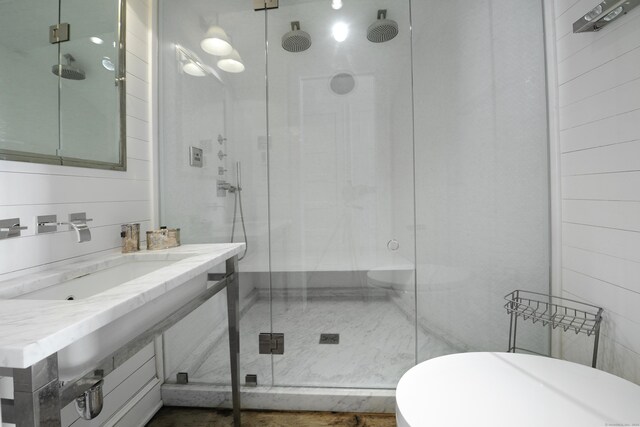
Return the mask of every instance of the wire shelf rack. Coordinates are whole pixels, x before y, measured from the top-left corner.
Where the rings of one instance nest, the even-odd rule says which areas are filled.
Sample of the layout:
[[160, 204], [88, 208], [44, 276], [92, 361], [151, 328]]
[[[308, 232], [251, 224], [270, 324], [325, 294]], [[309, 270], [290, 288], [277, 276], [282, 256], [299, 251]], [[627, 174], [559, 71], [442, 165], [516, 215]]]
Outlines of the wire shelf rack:
[[594, 350], [592, 362], [592, 367], [596, 366], [600, 327], [603, 309], [594, 305], [588, 304], [573, 300], [540, 293], [521, 290], [515, 290], [504, 297], [507, 302], [504, 306], [511, 318], [510, 322], [509, 343], [509, 353], [517, 350], [532, 351], [516, 346], [516, 339], [517, 321], [519, 317], [524, 321], [531, 320], [534, 324], [540, 322], [542, 326], [550, 325], [553, 329], [560, 328], [565, 332], [571, 330], [577, 334], [583, 333], [589, 336], [594, 335]]

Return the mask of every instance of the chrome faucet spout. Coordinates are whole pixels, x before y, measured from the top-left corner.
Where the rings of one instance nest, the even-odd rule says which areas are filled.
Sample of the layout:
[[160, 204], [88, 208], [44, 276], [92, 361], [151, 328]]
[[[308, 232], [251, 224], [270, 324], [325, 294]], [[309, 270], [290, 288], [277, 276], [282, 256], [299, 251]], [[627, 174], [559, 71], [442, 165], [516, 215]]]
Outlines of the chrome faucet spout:
[[76, 231], [77, 238], [78, 243], [86, 242], [91, 240], [91, 233], [89, 228], [86, 222], [71, 222], [67, 223]]
[[[88, 222], [92, 221], [92, 219], [87, 219], [85, 213], [75, 213], [69, 215], [69, 222], [45, 221], [39, 221], [37, 225], [39, 229], [47, 227], [55, 227], [65, 225], [69, 226], [69, 230], [74, 230], [76, 233], [78, 243], [86, 242], [91, 240], [91, 233], [87, 223]], [[50, 218], [55, 220], [55, 215]], [[46, 231], [56, 231], [54, 229]]]

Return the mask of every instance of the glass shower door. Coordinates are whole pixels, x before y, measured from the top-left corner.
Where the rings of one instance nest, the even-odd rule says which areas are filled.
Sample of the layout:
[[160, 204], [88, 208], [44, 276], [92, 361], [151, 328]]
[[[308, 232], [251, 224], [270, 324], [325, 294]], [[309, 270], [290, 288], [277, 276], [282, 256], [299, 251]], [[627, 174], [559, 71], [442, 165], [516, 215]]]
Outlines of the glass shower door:
[[416, 348], [414, 307], [413, 158], [411, 60], [409, 1], [352, 0], [336, 11], [327, 0], [304, 2], [281, 0], [278, 9], [267, 11], [267, 55], [269, 155], [270, 268], [272, 332], [285, 334], [284, 355], [273, 355], [273, 385], [321, 387], [394, 388], [401, 375], [415, 363]]
[[[509, 324], [502, 297], [516, 288], [546, 292], [548, 287], [549, 246], [546, 115], [541, 3], [513, 0], [496, 9], [491, 2], [345, 0], [342, 9], [333, 9], [329, 0], [280, 0], [279, 8], [255, 12], [247, 3], [228, 0], [162, 0], [160, 4], [160, 108], [161, 220], [164, 225], [181, 227], [184, 243], [229, 242], [231, 238], [248, 242], [247, 255], [239, 262], [241, 289], [241, 378], [256, 374], [258, 385], [392, 389], [414, 363], [456, 351], [506, 351]], [[223, 293], [183, 325], [165, 334], [165, 368], [167, 382], [175, 381], [177, 372], [188, 372], [190, 381], [218, 385], [230, 384]], [[243, 66], [234, 72], [224, 71], [224, 56], [205, 53], [200, 42], [213, 25], [224, 29]], [[537, 326], [519, 336], [539, 353], [549, 352], [549, 330]], [[284, 354], [259, 354], [260, 333], [284, 333]], [[192, 167], [188, 156], [192, 147], [202, 149], [203, 167]], [[242, 191], [220, 191], [218, 183], [230, 185]]]
[[[270, 331], [269, 274], [269, 247], [265, 65], [265, 11], [253, 11], [248, 2], [224, 0], [164, 0], [159, 3], [160, 140], [161, 193], [160, 214], [161, 225], [181, 228], [182, 243], [229, 243], [232, 237], [235, 242], [247, 240], [247, 251], [239, 262], [240, 282], [241, 380], [248, 374], [257, 375], [260, 385], [271, 385], [271, 357], [258, 354], [258, 333]], [[230, 385], [230, 373], [225, 290], [221, 292], [164, 334], [165, 350], [164, 355], [166, 383], [175, 382], [177, 373], [188, 372], [189, 382], [225, 386]], [[208, 36], [223, 33], [235, 51], [237, 60], [243, 66], [227, 67], [223, 53], [204, 50], [202, 41]], [[189, 159], [194, 150], [200, 154], [201, 163], [194, 165]]]

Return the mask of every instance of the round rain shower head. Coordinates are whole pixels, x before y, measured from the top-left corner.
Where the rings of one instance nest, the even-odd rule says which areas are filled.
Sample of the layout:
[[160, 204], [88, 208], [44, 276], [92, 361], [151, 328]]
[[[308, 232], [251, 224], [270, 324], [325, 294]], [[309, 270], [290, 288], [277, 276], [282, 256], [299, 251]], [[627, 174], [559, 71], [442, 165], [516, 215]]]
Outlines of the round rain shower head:
[[355, 80], [352, 74], [343, 72], [335, 75], [331, 78], [329, 83], [331, 91], [338, 95], [345, 95], [351, 92], [355, 87]]
[[308, 49], [311, 45], [311, 37], [307, 32], [300, 30], [300, 24], [297, 20], [291, 23], [292, 30], [283, 35], [282, 40], [282, 47], [287, 51], [295, 53], [304, 51]]
[[84, 80], [86, 77], [84, 71], [72, 65], [74, 61], [75, 63], [75, 58], [70, 54], [66, 53], [63, 57], [65, 58], [66, 64], [57, 64], [52, 66], [52, 73], [55, 75], [65, 79], [74, 80]]
[[367, 32], [367, 39], [372, 42], [376, 43], [380, 43], [388, 41], [394, 38], [398, 33], [398, 23], [392, 20], [386, 19], [386, 9], [378, 10], [377, 21], [369, 26]]

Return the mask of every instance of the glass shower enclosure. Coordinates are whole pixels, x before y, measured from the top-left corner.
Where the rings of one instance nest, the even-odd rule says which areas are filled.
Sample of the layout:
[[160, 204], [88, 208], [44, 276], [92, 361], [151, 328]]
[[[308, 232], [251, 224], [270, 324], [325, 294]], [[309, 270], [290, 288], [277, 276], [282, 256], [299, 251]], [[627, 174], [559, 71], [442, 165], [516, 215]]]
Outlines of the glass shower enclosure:
[[[549, 282], [547, 150], [542, 8], [527, 0], [515, 0], [498, 11], [494, 1], [419, 2], [406, 0], [345, 0], [338, 10], [327, 0], [280, 0], [278, 9], [253, 10], [251, 2], [226, 0], [159, 1], [160, 215], [162, 225], [181, 228], [183, 243], [229, 242], [246, 240], [249, 248], [240, 262], [241, 310], [241, 380], [249, 385], [314, 390], [386, 390], [392, 392], [403, 373], [422, 360], [462, 351], [506, 351], [509, 326], [501, 298], [516, 287], [548, 292]], [[174, 390], [177, 372], [188, 372], [190, 385], [195, 382], [215, 394], [229, 384], [228, 345], [226, 339], [224, 298], [220, 295], [164, 335], [165, 386]], [[521, 335], [530, 348], [549, 353], [549, 331], [539, 327]], [[519, 48], [513, 37], [530, 43], [528, 54], [510, 58]], [[273, 353], [260, 352], [261, 339], [279, 343]], [[203, 399], [183, 397], [173, 403], [195, 405]], [[526, 132], [518, 131], [522, 120], [528, 120]], [[224, 405], [224, 398], [201, 405]], [[201, 154], [202, 164], [192, 161], [195, 152]], [[501, 22], [508, 13], [511, 24]]]

